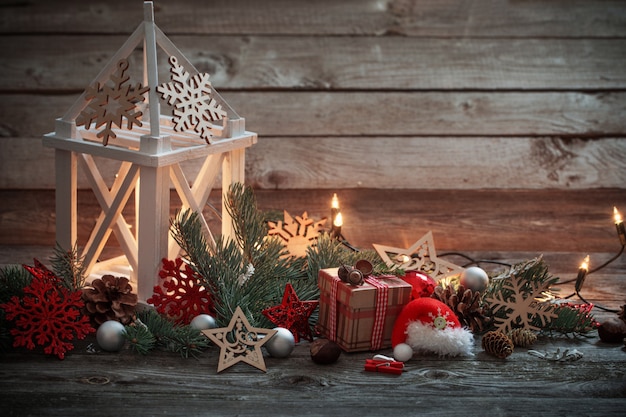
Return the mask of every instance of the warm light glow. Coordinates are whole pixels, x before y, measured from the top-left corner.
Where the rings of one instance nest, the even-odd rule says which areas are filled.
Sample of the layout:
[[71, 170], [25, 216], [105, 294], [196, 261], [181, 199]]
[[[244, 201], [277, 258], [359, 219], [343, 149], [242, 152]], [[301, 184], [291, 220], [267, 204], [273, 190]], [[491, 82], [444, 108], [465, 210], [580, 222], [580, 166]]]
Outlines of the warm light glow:
[[336, 193], [334, 193], [331, 202], [331, 209], [339, 209], [339, 203], [338, 198]]
[[614, 207], [614, 220], [615, 224], [619, 224], [622, 223], [622, 217], [620, 213], [617, 209], [618, 208]]
[[333, 225], [336, 227], [342, 227], [343, 223], [342, 215], [339, 211], [336, 216], [334, 220]]
[[588, 271], [590, 258], [588, 254], [584, 259], [580, 266], [580, 269], [583, 270]]
[[409, 262], [411, 259], [408, 255], [404, 254], [398, 254], [396, 257], [396, 258], [399, 262], [404, 264], [405, 263]]

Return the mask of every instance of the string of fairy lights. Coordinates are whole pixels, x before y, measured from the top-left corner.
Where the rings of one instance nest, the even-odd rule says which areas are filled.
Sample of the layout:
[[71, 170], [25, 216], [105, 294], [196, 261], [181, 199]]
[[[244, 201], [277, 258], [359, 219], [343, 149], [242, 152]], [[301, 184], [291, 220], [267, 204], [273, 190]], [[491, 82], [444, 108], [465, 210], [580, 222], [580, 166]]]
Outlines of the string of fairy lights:
[[[615, 255], [597, 267], [590, 269], [590, 255], [585, 256], [578, 270], [576, 278], [557, 282], [563, 284], [574, 282], [574, 293], [562, 298], [569, 299], [575, 296], [585, 303], [590, 304], [581, 294], [582, 289], [587, 276], [597, 272], [606, 267], [621, 257], [626, 247], [626, 230], [621, 213], [614, 206], [613, 211], [614, 221], [620, 244], [620, 249]], [[334, 193], [331, 200], [331, 226], [330, 235], [351, 250], [358, 252], [360, 250], [348, 242], [342, 233], [343, 217], [340, 210], [339, 201], [336, 193]], [[461, 267], [478, 266], [482, 264], [494, 264], [512, 268], [513, 265], [509, 263], [495, 260], [479, 259], [475, 259], [463, 253], [457, 252], [447, 252], [438, 255], [438, 257], [456, 256], [464, 259], [468, 262]], [[608, 312], [618, 312], [618, 310], [609, 308], [596, 304], [593, 305], [600, 310]]]

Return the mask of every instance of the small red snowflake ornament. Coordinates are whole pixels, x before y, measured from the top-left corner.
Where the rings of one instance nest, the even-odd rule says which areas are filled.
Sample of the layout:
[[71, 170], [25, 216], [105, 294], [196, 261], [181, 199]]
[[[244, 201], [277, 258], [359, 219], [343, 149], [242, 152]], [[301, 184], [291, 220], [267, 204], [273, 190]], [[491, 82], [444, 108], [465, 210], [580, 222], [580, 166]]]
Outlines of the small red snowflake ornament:
[[213, 310], [213, 304], [209, 292], [200, 284], [200, 275], [192, 269], [190, 265], [183, 262], [182, 258], [178, 258], [174, 261], [165, 259], [161, 260], [163, 265], [159, 275], [163, 281], [161, 285], [154, 287], [154, 294], [146, 301], [154, 305], [158, 312], [171, 318], [179, 324], [189, 324], [194, 317], [200, 314], [211, 314]]
[[24, 293], [22, 297], [14, 296], [6, 303], [0, 305], [5, 310], [7, 320], [15, 320], [15, 328], [11, 329], [11, 333], [14, 337], [13, 347], [25, 347], [30, 350], [34, 349], [36, 345], [43, 346], [45, 354], [55, 354], [60, 359], [64, 359], [65, 353], [75, 348], [70, 341], [75, 338], [84, 339], [86, 335], [95, 331], [89, 322], [89, 318], [80, 313], [84, 306], [81, 291], [70, 291], [59, 284], [61, 280], [36, 260], [34, 267], [24, 266], [34, 277], [30, 285], [24, 288]]
[[300, 301], [292, 285], [287, 282], [281, 304], [276, 306], [264, 309], [261, 313], [268, 318], [271, 322], [280, 327], [287, 328], [293, 334], [295, 342], [298, 343], [301, 336], [310, 341], [314, 340], [309, 322], [309, 318], [318, 305], [319, 301]]

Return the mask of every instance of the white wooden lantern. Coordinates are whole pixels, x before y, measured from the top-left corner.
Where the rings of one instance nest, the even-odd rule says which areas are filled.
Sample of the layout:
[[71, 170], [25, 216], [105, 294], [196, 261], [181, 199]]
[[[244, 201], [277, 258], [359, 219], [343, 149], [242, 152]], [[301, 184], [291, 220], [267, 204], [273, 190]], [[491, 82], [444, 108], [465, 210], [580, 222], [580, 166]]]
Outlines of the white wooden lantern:
[[[245, 130], [245, 121], [225, 102], [208, 81], [208, 74], [200, 74], [155, 24], [152, 2], [144, 2], [144, 20], [102, 70], [92, 84], [62, 118], [56, 120], [55, 132], [44, 135], [43, 145], [55, 149], [56, 187], [56, 238], [61, 247], [69, 249], [77, 242], [77, 167], [80, 166], [102, 209], [83, 252], [84, 260], [91, 278], [100, 276], [114, 264], [125, 263], [140, 300], [144, 301], [152, 295], [162, 258], [174, 258], [181, 251], [169, 236], [170, 186], [176, 190], [185, 208], [201, 212], [220, 173], [223, 193], [234, 182], [244, 182], [245, 149], [257, 142], [257, 134]], [[143, 84], [130, 82], [128, 57], [138, 48], [143, 48]], [[123, 259], [98, 260], [111, 233], [115, 234], [124, 254]], [[103, 159], [117, 160], [120, 166], [111, 188], [107, 185], [96, 162]], [[172, 71], [171, 80], [159, 81], [157, 54], [158, 49], [166, 55]], [[136, 201], [136, 228], [127, 224], [121, 214], [134, 190]], [[201, 166], [191, 186], [182, 167], [186, 161], [194, 161]], [[226, 238], [232, 237], [232, 221], [222, 203], [222, 235]], [[161, 114], [160, 99], [173, 107], [173, 115]], [[200, 215], [210, 242], [214, 238], [204, 218]]]

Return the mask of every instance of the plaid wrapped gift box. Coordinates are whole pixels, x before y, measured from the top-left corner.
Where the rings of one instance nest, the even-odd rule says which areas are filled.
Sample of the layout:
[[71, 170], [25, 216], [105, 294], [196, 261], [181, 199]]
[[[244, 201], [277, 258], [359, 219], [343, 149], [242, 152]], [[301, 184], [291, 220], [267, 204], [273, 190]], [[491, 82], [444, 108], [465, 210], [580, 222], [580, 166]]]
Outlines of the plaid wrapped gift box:
[[342, 282], [338, 276], [338, 268], [321, 269], [318, 276], [318, 285], [320, 289], [319, 317], [318, 326], [321, 333], [327, 338], [335, 342], [346, 352], [377, 350], [391, 346], [391, 335], [396, 318], [402, 309], [410, 300], [412, 286], [401, 279], [391, 275], [374, 277], [370, 276], [365, 279], [365, 283], [361, 286], [355, 286]]

